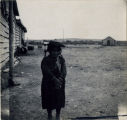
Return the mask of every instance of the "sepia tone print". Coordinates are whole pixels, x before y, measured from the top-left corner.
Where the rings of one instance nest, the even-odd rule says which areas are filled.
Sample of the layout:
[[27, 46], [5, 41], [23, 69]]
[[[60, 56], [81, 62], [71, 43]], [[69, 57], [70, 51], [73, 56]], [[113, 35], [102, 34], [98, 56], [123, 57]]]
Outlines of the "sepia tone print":
[[0, 0], [0, 52], [1, 94], [1, 120], [127, 120], [127, 33], [127, 0], [48, 0]]

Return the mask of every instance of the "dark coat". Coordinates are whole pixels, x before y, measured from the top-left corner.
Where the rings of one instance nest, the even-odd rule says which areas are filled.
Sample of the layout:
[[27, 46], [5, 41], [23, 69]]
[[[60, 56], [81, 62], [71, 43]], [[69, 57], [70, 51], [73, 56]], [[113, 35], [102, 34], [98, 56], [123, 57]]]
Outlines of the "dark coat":
[[[59, 107], [64, 107], [65, 105], [65, 83], [66, 71], [66, 67], [64, 57], [63, 59], [62, 55], [58, 57], [57, 62], [52, 59], [50, 55], [48, 56], [43, 58], [42, 63], [41, 61], [41, 65], [42, 75], [43, 75], [41, 88], [42, 104], [42, 108], [45, 109], [55, 109]], [[56, 77], [54, 78], [60, 78], [62, 79], [62, 83], [61, 87], [62, 88], [56, 89], [56, 81], [52, 78]]]

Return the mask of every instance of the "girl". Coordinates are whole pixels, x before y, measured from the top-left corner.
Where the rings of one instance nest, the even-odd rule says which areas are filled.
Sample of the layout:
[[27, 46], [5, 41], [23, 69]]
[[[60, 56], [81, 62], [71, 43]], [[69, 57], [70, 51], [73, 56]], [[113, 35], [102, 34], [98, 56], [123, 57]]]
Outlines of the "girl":
[[42, 82], [41, 89], [42, 103], [42, 107], [43, 109], [47, 109], [48, 115], [48, 119], [51, 120], [52, 120], [52, 110], [55, 109], [56, 109], [56, 120], [60, 120], [60, 114], [61, 108], [65, 106], [65, 84], [66, 70], [66, 66], [65, 61], [62, 55], [61, 56], [62, 51], [61, 47], [65, 47], [64, 45], [58, 42], [52, 41], [50, 41], [48, 45], [48, 49], [47, 50], [49, 53], [49, 55], [43, 58], [42, 62], [41, 63], [41, 68], [43, 77]]

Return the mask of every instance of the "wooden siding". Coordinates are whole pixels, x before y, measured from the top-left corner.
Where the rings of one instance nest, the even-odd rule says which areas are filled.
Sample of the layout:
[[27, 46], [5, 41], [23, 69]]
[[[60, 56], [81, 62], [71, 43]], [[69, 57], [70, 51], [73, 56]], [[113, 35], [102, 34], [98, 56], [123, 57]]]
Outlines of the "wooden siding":
[[[3, 67], [9, 59], [9, 24], [7, 20], [6, 22], [6, 20], [1, 13], [1, 7], [0, 10], [0, 66], [1, 64], [0, 70], [2, 66]], [[16, 50], [17, 46], [20, 46], [20, 48], [22, 43], [21, 41], [23, 36], [24, 39], [24, 34], [22, 34], [23, 31], [21, 27], [16, 23], [16, 19], [14, 15], [13, 18], [13, 56]]]
[[[9, 27], [8, 22], [4, 19], [2, 15], [1, 14], [0, 23], [0, 52], [1, 50], [0, 55], [0, 61], [1, 67], [3, 67], [9, 59]], [[13, 54], [14, 55], [17, 45], [18, 47], [21, 43], [21, 29], [16, 23], [15, 17], [14, 16], [13, 23], [13, 34], [14, 32], [13, 36], [14, 34], [13, 38], [14, 36], [13, 43], [13, 51], [14, 49]]]
[[0, 59], [1, 57], [0, 61], [1, 67], [4, 66], [9, 59], [9, 29], [8, 22], [4, 19], [2, 15], [0, 15], [1, 16], [0, 21], [0, 52], [1, 50], [0, 55]]
[[15, 37], [16, 37], [15, 33], [16, 29], [15, 31], [16, 27], [15, 23], [16, 25], [15, 17], [13, 17], [13, 56], [16, 49], [16, 43], [15, 45], [16, 41]]
[[16, 23], [15, 34], [15, 44], [16, 46], [20, 46], [21, 48], [21, 29]]

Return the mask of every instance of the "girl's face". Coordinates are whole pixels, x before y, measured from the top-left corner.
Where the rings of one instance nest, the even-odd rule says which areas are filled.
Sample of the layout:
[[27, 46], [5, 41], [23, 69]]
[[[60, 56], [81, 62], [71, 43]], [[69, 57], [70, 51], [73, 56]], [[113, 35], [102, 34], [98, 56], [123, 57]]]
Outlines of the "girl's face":
[[59, 55], [59, 51], [56, 51], [54, 50], [50, 52], [50, 54], [53, 58], [57, 58]]
[[50, 50], [50, 55], [54, 58], [56, 58], [61, 54], [62, 50], [57, 48], [54, 48], [51, 52]]

